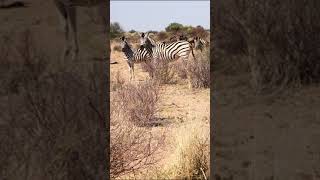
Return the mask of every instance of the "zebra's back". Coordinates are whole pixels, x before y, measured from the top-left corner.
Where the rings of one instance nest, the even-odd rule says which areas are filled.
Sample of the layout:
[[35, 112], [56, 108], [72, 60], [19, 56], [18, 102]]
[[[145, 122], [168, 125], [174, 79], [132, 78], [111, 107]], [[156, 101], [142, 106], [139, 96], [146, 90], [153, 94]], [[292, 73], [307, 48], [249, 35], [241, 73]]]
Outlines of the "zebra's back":
[[178, 59], [180, 57], [186, 60], [189, 56], [191, 49], [190, 43], [187, 41], [182, 40], [182, 41], [173, 42], [168, 44], [160, 43], [162, 44], [156, 44], [158, 45], [154, 47], [153, 52], [153, 58], [158, 59], [164, 60], [171, 61]]

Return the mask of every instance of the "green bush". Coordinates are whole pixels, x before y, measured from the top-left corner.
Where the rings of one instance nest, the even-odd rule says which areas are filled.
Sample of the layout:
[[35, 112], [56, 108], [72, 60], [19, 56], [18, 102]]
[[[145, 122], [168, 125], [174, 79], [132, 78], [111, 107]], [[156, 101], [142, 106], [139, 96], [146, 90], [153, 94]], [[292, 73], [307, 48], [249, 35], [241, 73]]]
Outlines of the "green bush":
[[118, 22], [111, 22], [110, 27], [110, 34], [111, 38], [114, 38], [119, 36], [124, 32], [122, 28]]
[[129, 33], [135, 33], [137, 31], [134, 30], [130, 30]]
[[170, 24], [164, 29], [168, 32], [178, 32], [183, 30], [184, 28], [185, 27], [181, 24], [177, 23], [172, 23]]

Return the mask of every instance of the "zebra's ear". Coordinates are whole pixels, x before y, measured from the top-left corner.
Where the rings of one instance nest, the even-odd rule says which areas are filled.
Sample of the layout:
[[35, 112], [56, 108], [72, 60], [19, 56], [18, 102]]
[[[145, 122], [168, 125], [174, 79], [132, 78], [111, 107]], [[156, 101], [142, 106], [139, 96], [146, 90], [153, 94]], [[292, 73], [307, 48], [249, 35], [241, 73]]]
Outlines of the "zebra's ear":
[[147, 32], [146, 35], [147, 38], [149, 36], [149, 32]]

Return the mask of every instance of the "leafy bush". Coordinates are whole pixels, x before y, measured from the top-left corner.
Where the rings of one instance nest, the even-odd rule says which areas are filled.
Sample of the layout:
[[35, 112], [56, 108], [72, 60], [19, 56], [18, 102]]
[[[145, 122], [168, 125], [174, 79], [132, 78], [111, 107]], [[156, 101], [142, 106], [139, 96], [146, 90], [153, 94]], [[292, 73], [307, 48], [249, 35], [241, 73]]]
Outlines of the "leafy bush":
[[122, 28], [118, 22], [111, 22], [110, 27], [110, 37], [113, 38], [118, 37], [124, 32]]
[[130, 30], [129, 33], [135, 33], [137, 31], [134, 30]]
[[165, 28], [166, 32], [174, 32], [175, 33], [183, 30], [184, 26], [182, 24], [176, 23], [172, 23], [170, 24]]

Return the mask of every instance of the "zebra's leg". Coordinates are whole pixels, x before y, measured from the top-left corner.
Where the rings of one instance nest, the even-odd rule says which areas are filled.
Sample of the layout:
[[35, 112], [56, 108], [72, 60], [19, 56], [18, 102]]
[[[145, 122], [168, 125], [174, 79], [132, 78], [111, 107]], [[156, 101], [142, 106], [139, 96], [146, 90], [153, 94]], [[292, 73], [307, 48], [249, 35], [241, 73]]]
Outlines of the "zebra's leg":
[[194, 59], [195, 61], [196, 59], [194, 53], [193, 48], [194, 47], [190, 46], [191, 52]]
[[70, 52], [71, 47], [70, 45], [69, 38], [69, 34], [68, 17], [69, 19], [66, 7], [60, 2], [56, 0], [54, 0], [55, 4], [59, 12], [61, 19], [61, 21], [63, 24], [64, 35], [65, 37], [64, 52], [61, 59], [65, 61]]
[[67, 13], [68, 11], [69, 20], [72, 32], [73, 38], [73, 47], [72, 56], [72, 60], [74, 60], [78, 59], [79, 47], [78, 43], [77, 28], [77, 22], [76, 11], [76, 7], [68, 7]]

